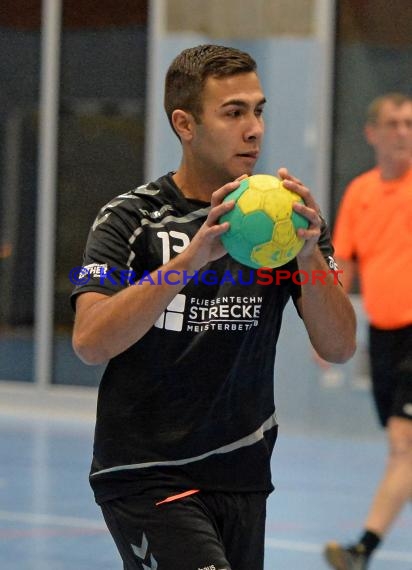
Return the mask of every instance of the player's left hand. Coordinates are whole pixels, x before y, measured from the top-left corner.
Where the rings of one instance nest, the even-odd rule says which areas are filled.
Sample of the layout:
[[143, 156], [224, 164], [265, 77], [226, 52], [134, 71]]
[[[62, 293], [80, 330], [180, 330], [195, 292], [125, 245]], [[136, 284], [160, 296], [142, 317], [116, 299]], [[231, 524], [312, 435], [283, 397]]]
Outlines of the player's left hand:
[[321, 230], [320, 230], [322, 221], [320, 215], [320, 209], [309, 189], [297, 178], [290, 174], [287, 168], [282, 167], [278, 170], [277, 174], [286, 188], [296, 193], [302, 197], [304, 204], [296, 202], [293, 206], [293, 210], [305, 217], [309, 222], [309, 227], [306, 229], [301, 228], [297, 230], [297, 234], [300, 238], [304, 239], [306, 243], [300, 252], [297, 257], [302, 258], [311, 255], [316, 247], [320, 236]]

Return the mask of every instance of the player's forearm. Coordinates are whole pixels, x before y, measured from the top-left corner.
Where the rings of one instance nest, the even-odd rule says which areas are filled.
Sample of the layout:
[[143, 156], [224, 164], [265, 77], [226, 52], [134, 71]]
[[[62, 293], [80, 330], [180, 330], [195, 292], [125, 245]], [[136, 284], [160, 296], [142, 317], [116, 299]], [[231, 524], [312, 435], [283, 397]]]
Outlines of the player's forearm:
[[187, 280], [183, 279], [184, 270], [188, 276], [191, 270], [186, 258], [182, 255], [177, 257], [161, 268], [163, 275], [168, 271], [175, 271], [173, 278], [176, 284], [167, 283], [163, 278], [158, 285], [158, 269], [151, 274], [153, 285], [148, 278], [144, 283], [133, 285], [110, 297], [103, 297], [99, 295], [96, 302], [88, 305], [82, 310], [83, 297], [89, 295], [88, 303], [91, 293], [85, 293], [78, 298], [75, 324], [73, 334], [73, 346], [77, 355], [87, 364], [100, 364], [118, 355], [143, 337], [154, 324], [164, 310], [185, 285]]
[[325, 279], [309, 279], [307, 283], [302, 286], [301, 309], [303, 318], [313, 347], [322, 358], [330, 362], [343, 363], [353, 356], [356, 348], [356, 319], [354, 310], [350, 301], [342, 287], [337, 281], [337, 276], [331, 273], [318, 248], [312, 255], [299, 261], [299, 268], [311, 276], [315, 271], [323, 270]]

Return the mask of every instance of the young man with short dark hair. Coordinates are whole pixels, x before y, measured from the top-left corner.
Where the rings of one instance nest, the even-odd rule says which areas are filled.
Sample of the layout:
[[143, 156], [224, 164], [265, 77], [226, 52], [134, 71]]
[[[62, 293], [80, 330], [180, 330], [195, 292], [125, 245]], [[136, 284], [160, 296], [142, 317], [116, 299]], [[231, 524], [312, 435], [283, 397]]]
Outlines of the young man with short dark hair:
[[[315, 348], [324, 359], [340, 363], [351, 357], [355, 348], [355, 316], [346, 294], [330, 274], [324, 283], [298, 285], [290, 280], [279, 285], [241, 284], [222, 279], [209, 286], [194, 276], [211, 269], [220, 277], [246, 268], [227, 256], [219, 237], [228, 229], [228, 223], [218, 224], [221, 216], [235, 206], [233, 201], [223, 202], [223, 198], [238, 186], [244, 175], [251, 175], [260, 152], [264, 132], [263, 111], [265, 99], [253, 59], [241, 51], [221, 46], [205, 45], [183, 51], [172, 63], [166, 77], [165, 106], [169, 120], [182, 145], [182, 159], [178, 170], [116, 198], [101, 210], [89, 235], [83, 264], [92, 272], [92, 278], [73, 292], [76, 309], [73, 344], [78, 356], [91, 365], [109, 361], [99, 389], [91, 484], [127, 570], [263, 570], [266, 499], [272, 489], [270, 459], [278, 432], [273, 395], [273, 368], [283, 309], [290, 298], [295, 302]], [[293, 207], [311, 222], [307, 230], [298, 230], [306, 245], [286, 269], [330, 272], [326, 259], [334, 253], [312, 193], [285, 169], [278, 170], [287, 187], [301, 195], [305, 203]], [[121, 272], [133, 271], [139, 280], [131, 287], [120, 283]], [[172, 283], [160, 278], [168, 272], [185, 277]], [[113, 279], [100, 282], [99, 271], [110, 271]]]

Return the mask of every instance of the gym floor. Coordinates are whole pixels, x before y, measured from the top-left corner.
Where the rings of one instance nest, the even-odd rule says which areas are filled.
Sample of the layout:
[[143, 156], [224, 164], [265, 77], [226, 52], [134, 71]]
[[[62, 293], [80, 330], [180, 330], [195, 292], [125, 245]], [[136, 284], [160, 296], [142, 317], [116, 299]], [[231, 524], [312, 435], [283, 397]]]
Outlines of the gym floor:
[[[122, 565], [93, 498], [87, 481], [93, 433], [93, 413], [76, 409], [71, 416], [67, 407], [62, 414], [56, 407], [37, 411], [22, 407], [14, 409], [3, 401], [0, 410], [0, 457], [0, 555], [2, 566], [8, 570], [120, 570]], [[323, 543], [330, 539], [351, 540], [358, 535], [361, 523], [384, 463], [385, 443], [381, 433], [361, 438], [343, 437], [306, 432], [295, 433], [287, 429], [280, 433], [272, 464], [276, 489], [269, 499], [267, 523], [266, 570], [326, 570], [326, 565], [322, 559]], [[412, 509], [406, 507], [371, 565], [371, 570], [412, 570]]]

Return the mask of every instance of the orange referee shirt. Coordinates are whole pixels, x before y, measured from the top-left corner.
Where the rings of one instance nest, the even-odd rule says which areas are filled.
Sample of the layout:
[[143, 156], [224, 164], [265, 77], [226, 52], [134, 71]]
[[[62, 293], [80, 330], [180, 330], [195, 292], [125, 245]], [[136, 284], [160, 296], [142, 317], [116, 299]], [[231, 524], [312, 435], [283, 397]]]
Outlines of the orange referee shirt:
[[371, 323], [378, 328], [387, 329], [403, 327], [412, 324], [412, 168], [400, 178], [392, 180], [382, 180], [379, 169], [375, 168], [354, 179], [349, 185], [344, 195], [339, 209], [334, 231], [333, 242], [335, 249], [335, 257], [346, 260], [355, 259], [358, 263], [361, 291], [366, 312]]

